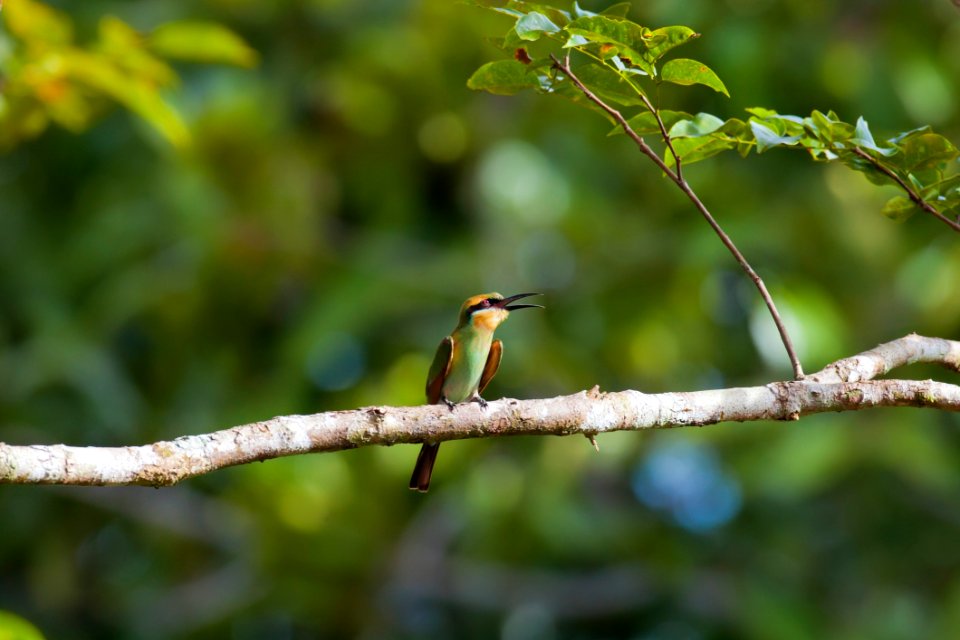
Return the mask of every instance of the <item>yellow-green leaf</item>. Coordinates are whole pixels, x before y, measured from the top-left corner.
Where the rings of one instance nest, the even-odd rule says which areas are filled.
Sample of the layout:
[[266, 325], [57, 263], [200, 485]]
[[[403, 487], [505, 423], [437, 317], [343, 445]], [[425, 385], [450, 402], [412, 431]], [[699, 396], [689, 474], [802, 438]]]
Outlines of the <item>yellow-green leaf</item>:
[[715, 73], [706, 65], [696, 60], [681, 58], [669, 60], [663, 67], [661, 73], [661, 79], [676, 84], [684, 85], [701, 84], [709, 87], [729, 97], [729, 94], [724, 84]]
[[44, 640], [44, 636], [35, 626], [25, 619], [19, 616], [9, 612], [0, 610], [0, 640]]
[[180, 21], [165, 24], [156, 29], [149, 38], [149, 47], [155, 52], [166, 57], [196, 62], [229, 64], [245, 67], [252, 67], [258, 62], [258, 54], [245, 41], [232, 31], [221, 25], [213, 23], [188, 21]]
[[540, 87], [537, 75], [522, 63], [516, 60], [501, 60], [483, 64], [467, 81], [468, 88], [475, 90], [484, 90], [494, 94], [511, 95], [528, 88], [536, 88]]
[[904, 196], [895, 196], [886, 202], [882, 209], [883, 215], [895, 221], [900, 222], [905, 221], [921, 210], [908, 198]]
[[114, 99], [135, 113], [151, 125], [176, 147], [186, 147], [190, 141], [189, 133], [178, 112], [170, 105], [164, 101], [158, 89], [154, 84], [125, 73], [108, 59], [101, 56], [75, 50], [64, 59], [69, 75], [77, 81], [98, 90]]
[[10, 32], [21, 39], [31, 43], [36, 42], [61, 45], [68, 44], [72, 41], [73, 31], [71, 22], [65, 14], [46, 5], [32, 0], [17, 0], [8, 4], [3, 14]]

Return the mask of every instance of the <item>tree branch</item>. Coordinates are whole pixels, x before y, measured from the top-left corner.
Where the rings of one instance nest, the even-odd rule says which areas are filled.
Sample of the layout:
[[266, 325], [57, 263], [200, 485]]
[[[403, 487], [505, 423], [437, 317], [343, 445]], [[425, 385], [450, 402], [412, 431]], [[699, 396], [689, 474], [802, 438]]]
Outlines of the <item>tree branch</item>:
[[805, 380], [778, 382], [756, 387], [674, 393], [646, 394], [632, 390], [610, 393], [593, 390], [551, 399], [494, 401], [485, 410], [472, 403], [459, 405], [452, 411], [441, 405], [410, 407], [374, 407], [304, 416], [286, 416], [211, 433], [132, 447], [78, 447], [62, 445], [18, 446], [0, 443], [0, 484], [142, 485], [163, 486], [230, 466], [295, 454], [339, 451], [358, 447], [514, 435], [591, 435], [613, 431], [707, 425], [725, 421], [796, 420], [805, 415], [831, 411], [850, 411], [883, 406], [929, 407], [960, 412], [960, 386], [928, 380], [872, 380], [876, 376], [913, 362], [934, 362], [960, 372], [960, 342], [910, 335], [853, 357], [835, 362]]
[[[554, 68], [565, 74], [584, 95], [611, 116], [623, 130], [636, 144], [642, 153], [648, 157], [673, 182], [680, 188], [704, 218], [757, 288], [776, 326], [789, 358], [796, 380], [803, 379], [804, 373], [791, 339], [774, 302], [763, 281], [759, 276], [680, 173], [680, 157], [674, 152], [677, 169], [675, 173], [633, 129], [621, 113], [606, 103], [587, 87], [572, 70], [569, 63], [569, 53], [563, 63], [551, 53]], [[668, 146], [673, 150], [672, 144], [658, 115], [657, 119]], [[652, 109], [652, 104], [647, 103]]]
[[949, 226], [955, 231], [960, 232], [960, 221], [955, 221], [951, 220], [945, 216], [935, 207], [924, 199], [894, 171], [889, 168], [876, 158], [859, 147], [854, 147], [853, 152], [870, 163], [878, 170], [890, 178], [907, 194], [909, 198], [917, 207], [933, 216]]

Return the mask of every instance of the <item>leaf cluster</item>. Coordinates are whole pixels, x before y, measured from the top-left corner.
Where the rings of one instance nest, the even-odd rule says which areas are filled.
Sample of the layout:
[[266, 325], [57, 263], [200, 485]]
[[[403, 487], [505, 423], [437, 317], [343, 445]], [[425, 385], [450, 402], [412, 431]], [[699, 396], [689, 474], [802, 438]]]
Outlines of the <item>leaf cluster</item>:
[[[754, 149], [758, 154], [775, 147], [805, 149], [815, 161], [837, 161], [864, 174], [874, 184], [895, 184], [907, 193], [888, 200], [882, 213], [896, 220], [906, 219], [926, 205], [947, 216], [960, 213], [960, 176], [956, 168], [957, 148], [949, 140], [926, 127], [904, 132], [878, 142], [862, 116], [854, 123], [843, 122], [835, 112], [813, 111], [809, 117], [783, 115], [764, 107], [748, 109], [748, 118], [723, 118], [707, 113], [694, 114], [660, 108], [651, 98], [660, 84], [702, 85], [729, 96], [726, 86], [712, 69], [700, 61], [687, 58], [666, 58], [666, 54], [700, 36], [688, 26], [677, 25], [651, 29], [626, 18], [630, 4], [615, 4], [599, 14], [584, 10], [575, 2], [570, 12], [541, 4], [513, 0], [503, 3], [480, 0], [477, 4], [514, 18], [515, 22], [504, 37], [494, 40], [501, 49], [513, 53], [513, 59], [489, 62], [480, 67], [467, 82], [470, 88], [498, 94], [513, 94], [525, 89], [563, 96], [609, 117], [608, 113], [598, 107], [564, 74], [559, 72], [551, 56], [564, 55], [579, 80], [604, 103], [622, 112], [634, 134], [662, 139], [664, 164], [673, 169], [703, 160], [731, 149], [745, 157]], [[611, 135], [626, 133], [618, 123]]]
[[[689, 27], [680, 25], [651, 29], [625, 18], [630, 3], [615, 4], [599, 14], [584, 10], [575, 2], [570, 12], [545, 5], [512, 0], [503, 5], [481, 2], [477, 4], [515, 18], [516, 22], [505, 36], [494, 41], [501, 49], [514, 52], [514, 59], [490, 62], [478, 69], [468, 81], [469, 88], [510, 95], [524, 89], [533, 89], [546, 93], [554, 93], [582, 102], [583, 98], [569, 80], [553, 70], [549, 54], [558, 49], [583, 54], [576, 69], [587, 84], [606, 100], [624, 106], [644, 105], [651, 87], [663, 82], [681, 85], [701, 84], [729, 96], [725, 85], [706, 64], [687, 58], [664, 59], [667, 53], [701, 36]], [[533, 49], [533, 43], [553, 43], [559, 47]]]
[[219, 24], [188, 21], [170, 22], [159, 27], [149, 34], [142, 34], [120, 19], [108, 15], [99, 22], [96, 41], [82, 46], [75, 42], [73, 21], [65, 14], [36, 0], [19, 0], [8, 5], [2, 14], [4, 28], [0, 33], [0, 79], [0, 148], [8, 148], [21, 141], [39, 135], [52, 123], [75, 132], [84, 131], [112, 102], [121, 105], [137, 115], [175, 146], [182, 147], [189, 143], [189, 133], [178, 110], [163, 96], [163, 91], [177, 85], [180, 77], [167, 61], [180, 60], [251, 67], [257, 63], [257, 54], [239, 36]]

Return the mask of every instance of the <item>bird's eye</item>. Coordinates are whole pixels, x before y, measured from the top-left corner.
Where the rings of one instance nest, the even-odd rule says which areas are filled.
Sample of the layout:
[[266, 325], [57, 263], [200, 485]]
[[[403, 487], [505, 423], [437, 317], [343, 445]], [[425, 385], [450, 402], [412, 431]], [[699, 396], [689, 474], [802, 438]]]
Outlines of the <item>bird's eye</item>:
[[491, 303], [491, 299], [485, 299], [481, 301], [481, 306], [485, 308], [490, 307]]

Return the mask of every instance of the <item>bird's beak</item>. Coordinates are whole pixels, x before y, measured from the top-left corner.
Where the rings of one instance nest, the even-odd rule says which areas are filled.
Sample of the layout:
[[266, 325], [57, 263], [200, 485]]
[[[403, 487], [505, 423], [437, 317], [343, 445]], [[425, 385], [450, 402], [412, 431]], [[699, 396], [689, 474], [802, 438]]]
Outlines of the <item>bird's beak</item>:
[[523, 293], [507, 297], [495, 305], [506, 310], [511, 311], [524, 308], [543, 308], [543, 305], [531, 304], [509, 304], [515, 301], [528, 297], [543, 294], [537, 293]]

